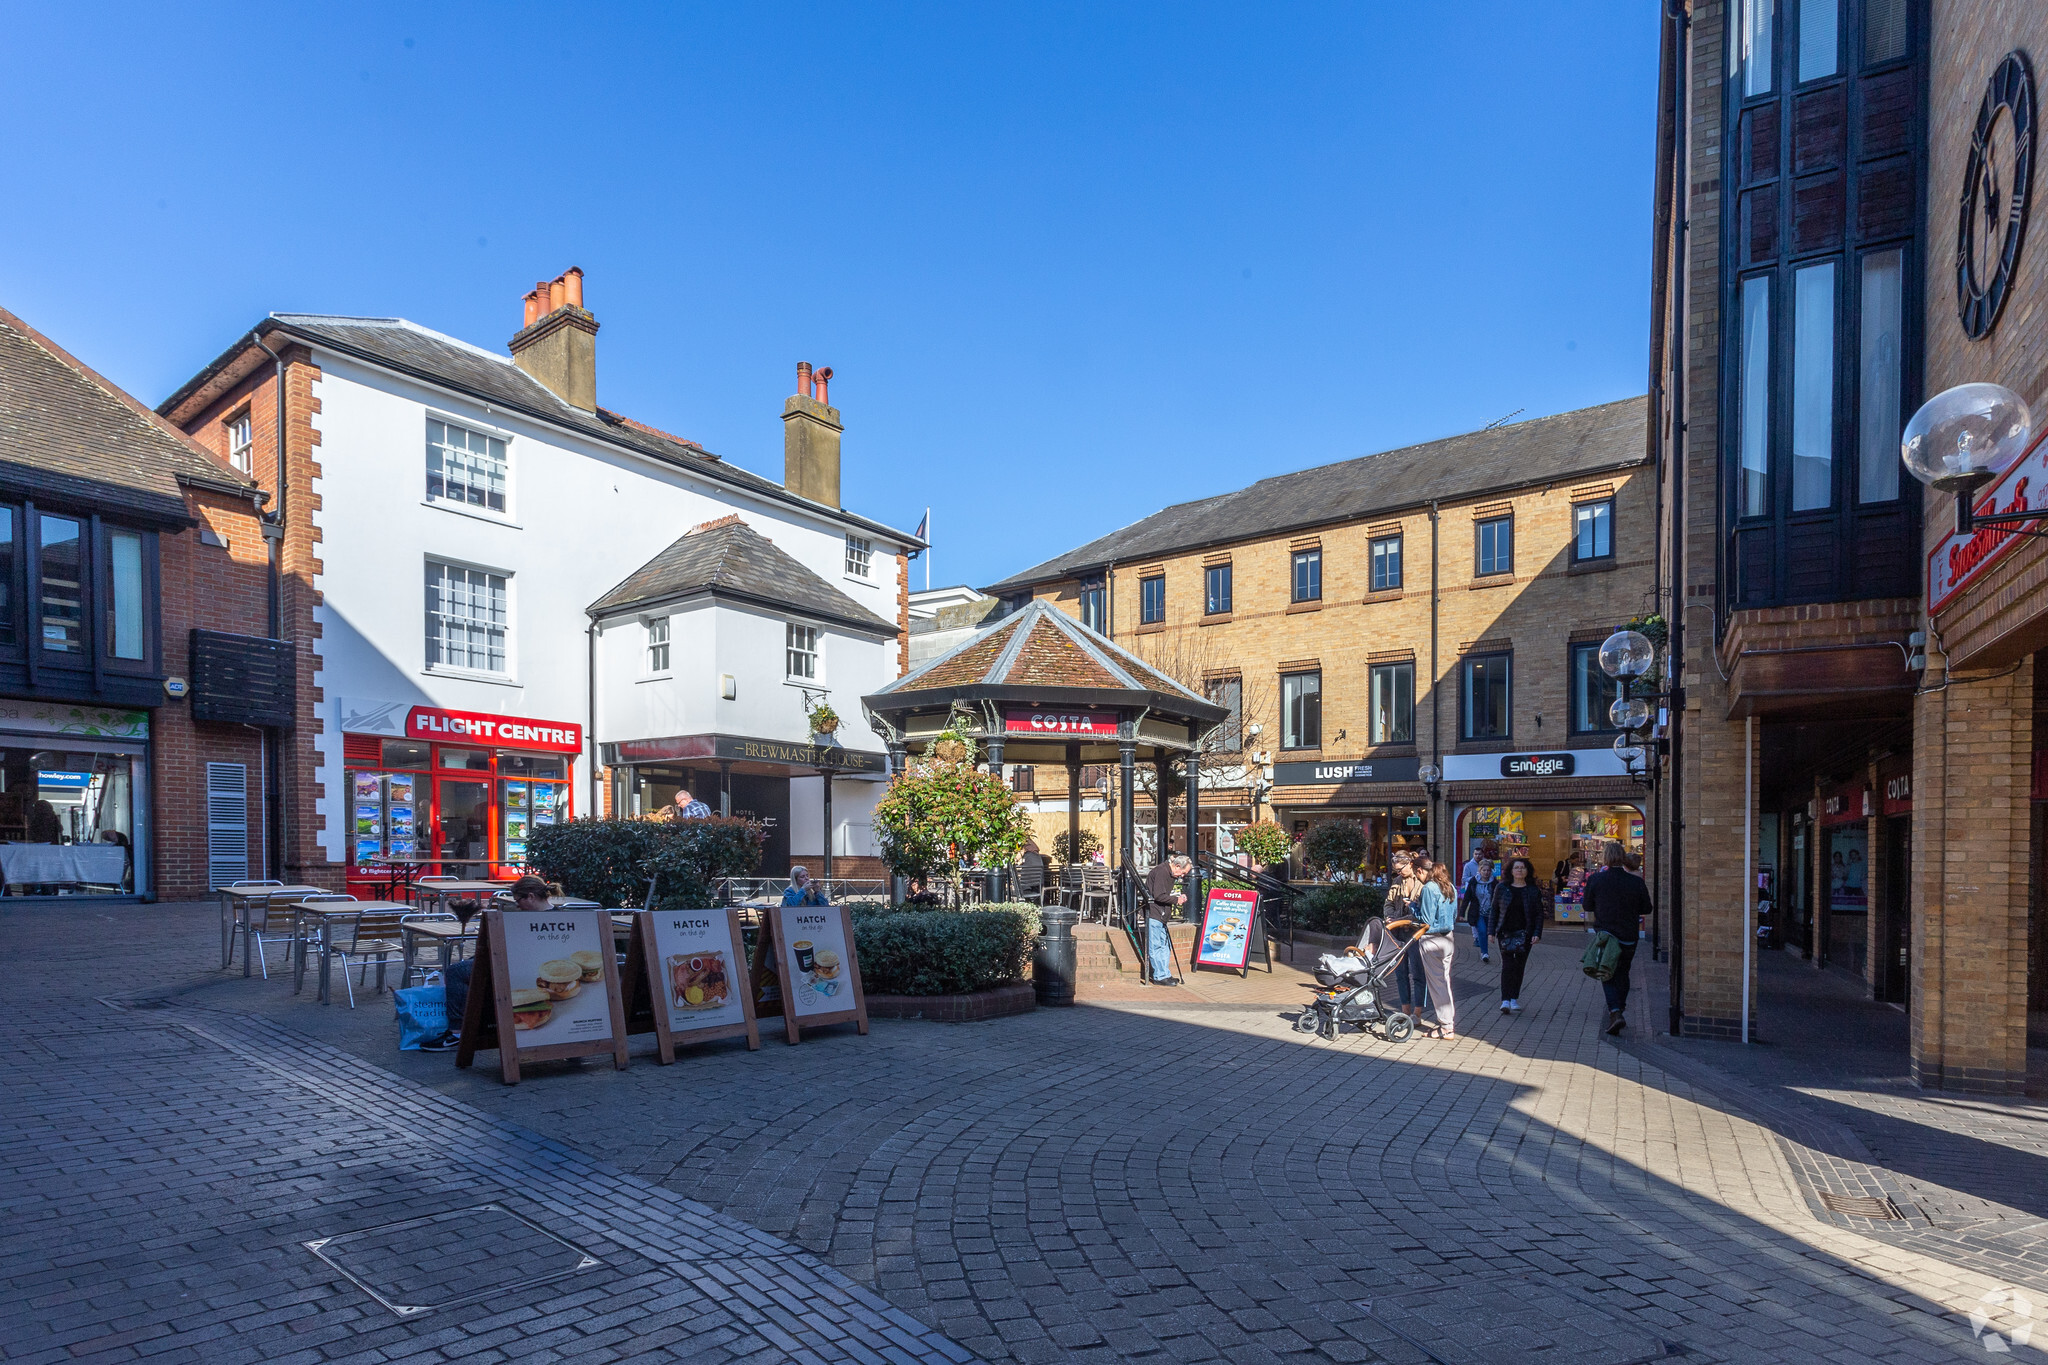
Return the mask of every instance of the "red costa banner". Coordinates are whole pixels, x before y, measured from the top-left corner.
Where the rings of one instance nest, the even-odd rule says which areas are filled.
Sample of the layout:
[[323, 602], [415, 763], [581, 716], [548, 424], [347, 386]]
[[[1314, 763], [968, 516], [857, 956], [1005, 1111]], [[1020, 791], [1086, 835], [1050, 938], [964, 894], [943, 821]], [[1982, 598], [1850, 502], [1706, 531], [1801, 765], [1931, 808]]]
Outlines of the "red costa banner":
[[562, 753], [580, 753], [584, 744], [580, 724], [524, 719], [415, 706], [407, 714], [405, 733], [408, 738], [446, 742], [470, 741], [491, 746]]
[[1116, 736], [1120, 719], [1116, 714], [1046, 709], [1012, 709], [1005, 712], [1005, 732], [1014, 734]]

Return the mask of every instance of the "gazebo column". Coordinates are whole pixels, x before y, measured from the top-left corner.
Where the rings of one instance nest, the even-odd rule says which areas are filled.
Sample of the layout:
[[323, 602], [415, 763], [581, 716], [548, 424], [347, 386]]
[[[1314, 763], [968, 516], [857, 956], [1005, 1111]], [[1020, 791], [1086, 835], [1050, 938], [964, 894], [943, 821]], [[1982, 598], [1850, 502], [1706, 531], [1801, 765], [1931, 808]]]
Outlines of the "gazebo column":
[[1186, 850], [1192, 864], [1188, 887], [1188, 915], [1199, 923], [1201, 919], [1201, 868], [1198, 858], [1200, 848], [1199, 805], [1200, 760], [1198, 751], [1190, 750], [1185, 757], [1185, 826]]
[[[904, 771], [906, 749], [900, 742], [889, 742], [885, 745], [888, 777], [892, 778]], [[901, 905], [907, 896], [906, 878], [892, 871], [889, 878], [890, 899], [892, 905]]]
[[1140, 948], [1140, 979], [1150, 981], [1149, 952], [1149, 918], [1136, 903], [1137, 892], [1134, 851], [1135, 839], [1135, 774], [1136, 746], [1135, 738], [1120, 738], [1119, 743], [1121, 854], [1122, 858], [1120, 894], [1125, 898], [1123, 908], [1128, 924], [1135, 918]]
[[1170, 797], [1167, 786], [1171, 775], [1170, 757], [1165, 749], [1156, 749], [1154, 757], [1155, 787], [1155, 865], [1165, 862], [1170, 850]]
[[[1004, 742], [999, 732], [987, 741], [987, 760], [990, 773], [1000, 781], [1004, 778]], [[1006, 900], [1008, 887], [1007, 867], [991, 868], [989, 895], [993, 901], [1000, 902]]]

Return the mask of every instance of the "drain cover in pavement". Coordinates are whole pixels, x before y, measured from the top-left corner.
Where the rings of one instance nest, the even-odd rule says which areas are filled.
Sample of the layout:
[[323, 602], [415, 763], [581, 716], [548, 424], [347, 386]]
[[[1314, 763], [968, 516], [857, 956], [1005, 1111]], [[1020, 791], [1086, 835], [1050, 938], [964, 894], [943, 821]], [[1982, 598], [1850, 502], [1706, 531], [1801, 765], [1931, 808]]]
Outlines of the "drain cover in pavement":
[[301, 1243], [305, 1247], [402, 1319], [508, 1294], [571, 1276], [604, 1265], [600, 1259], [500, 1203], [488, 1203]]
[[1474, 1276], [1468, 1283], [1393, 1293], [1361, 1304], [1376, 1322], [1397, 1334], [1440, 1365], [1521, 1365], [1538, 1356], [1547, 1365], [1634, 1365], [1684, 1354], [1684, 1349], [1611, 1314], [1588, 1297], [1559, 1285], [1510, 1276]]
[[1883, 1197], [1846, 1195], [1828, 1191], [1821, 1191], [1819, 1197], [1824, 1206], [1835, 1213], [1881, 1220], [1899, 1220], [1906, 1216], [1890, 1199]]

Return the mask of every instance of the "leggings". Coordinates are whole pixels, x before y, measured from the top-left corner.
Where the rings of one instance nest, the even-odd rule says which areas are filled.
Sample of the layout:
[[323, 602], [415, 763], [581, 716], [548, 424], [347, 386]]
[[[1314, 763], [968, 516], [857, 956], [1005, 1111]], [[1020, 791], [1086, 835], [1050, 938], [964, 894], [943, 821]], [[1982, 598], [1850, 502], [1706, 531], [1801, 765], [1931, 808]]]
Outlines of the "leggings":
[[1529, 954], [1528, 947], [1517, 950], [1502, 950], [1500, 997], [1503, 1001], [1518, 1000], [1520, 987], [1522, 983]]

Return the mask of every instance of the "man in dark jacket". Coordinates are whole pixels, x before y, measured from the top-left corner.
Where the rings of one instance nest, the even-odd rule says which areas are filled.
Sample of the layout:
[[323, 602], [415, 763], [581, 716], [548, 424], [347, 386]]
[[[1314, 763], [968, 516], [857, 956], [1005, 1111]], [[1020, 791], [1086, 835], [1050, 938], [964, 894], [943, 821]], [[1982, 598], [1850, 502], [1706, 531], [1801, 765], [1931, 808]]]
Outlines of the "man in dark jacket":
[[1187, 903], [1187, 897], [1179, 885], [1193, 867], [1190, 860], [1185, 854], [1173, 853], [1164, 861], [1153, 866], [1146, 878], [1148, 947], [1151, 984], [1178, 985], [1181, 980], [1172, 974], [1171, 944], [1165, 922], [1175, 909]]
[[1643, 879], [1626, 871], [1626, 852], [1618, 842], [1606, 843], [1604, 869], [1586, 879], [1583, 906], [1591, 921], [1593, 931], [1610, 933], [1622, 946], [1613, 976], [1602, 983], [1608, 1009], [1607, 1034], [1619, 1034], [1626, 1025], [1625, 1012], [1629, 990], [1629, 975], [1640, 932], [1641, 917], [1653, 913], [1654, 907]]

